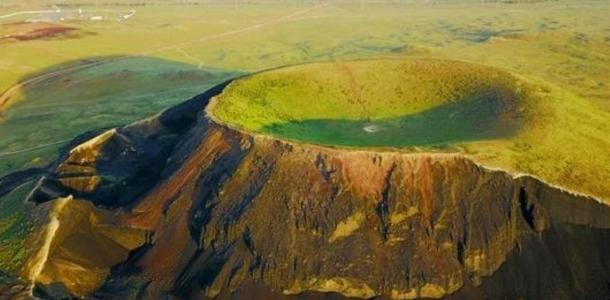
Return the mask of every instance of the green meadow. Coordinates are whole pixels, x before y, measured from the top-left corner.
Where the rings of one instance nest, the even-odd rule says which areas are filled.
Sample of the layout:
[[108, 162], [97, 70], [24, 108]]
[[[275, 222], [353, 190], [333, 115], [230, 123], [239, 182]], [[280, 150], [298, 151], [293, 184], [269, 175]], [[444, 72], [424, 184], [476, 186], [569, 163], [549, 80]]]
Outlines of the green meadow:
[[[217, 97], [210, 110], [218, 119], [246, 130], [264, 132], [269, 131], [271, 127], [279, 128], [282, 124], [320, 119], [368, 122], [384, 127], [396, 123], [406, 122], [416, 126], [422, 125], [458, 110], [465, 112], [453, 118], [462, 118], [469, 111], [482, 118], [496, 110], [498, 114], [506, 113], [506, 118], [517, 118], [517, 110], [521, 110], [530, 90], [526, 83], [507, 73], [484, 66], [459, 62], [422, 59], [390, 60], [367, 60], [331, 63], [322, 63], [302, 65], [265, 72], [234, 81]], [[304, 140], [315, 137], [316, 129], [300, 138]], [[338, 140], [328, 140], [323, 144], [332, 145], [343, 142]], [[479, 113], [476, 106], [482, 109]]]

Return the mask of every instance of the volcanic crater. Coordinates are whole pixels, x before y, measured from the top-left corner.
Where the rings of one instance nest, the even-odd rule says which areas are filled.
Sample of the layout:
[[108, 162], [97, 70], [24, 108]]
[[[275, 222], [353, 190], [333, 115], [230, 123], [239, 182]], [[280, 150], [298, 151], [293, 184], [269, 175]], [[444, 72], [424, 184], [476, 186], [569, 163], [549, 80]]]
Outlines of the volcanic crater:
[[238, 129], [288, 140], [330, 146], [389, 148], [408, 148], [416, 146], [445, 146], [472, 141], [496, 139], [514, 135], [520, 128], [526, 116], [527, 103], [535, 101], [530, 88], [526, 82], [507, 72], [479, 65], [454, 61], [430, 60], [379, 60], [308, 64], [282, 68], [245, 77], [230, 84], [223, 93], [216, 97], [208, 108], [209, 115], [216, 121]]
[[533, 124], [531, 108], [538, 105], [536, 88], [509, 72], [462, 62], [412, 60], [404, 61], [366, 61], [312, 64], [263, 72], [220, 85], [184, 103], [145, 120], [104, 132], [92, 139], [77, 142], [38, 183], [27, 198], [31, 210], [46, 218], [29, 244], [33, 250], [21, 276], [34, 284], [34, 294], [47, 297], [76, 296], [100, 299], [199, 299], [306, 298], [319, 299], [348, 297], [394, 299], [437, 298], [527, 298], [550, 299], [607, 297], [610, 265], [610, 208], [597, 198], [560, 189], [535, 177], [489, 168], [468, 156], [466, 145], [517, 138]]

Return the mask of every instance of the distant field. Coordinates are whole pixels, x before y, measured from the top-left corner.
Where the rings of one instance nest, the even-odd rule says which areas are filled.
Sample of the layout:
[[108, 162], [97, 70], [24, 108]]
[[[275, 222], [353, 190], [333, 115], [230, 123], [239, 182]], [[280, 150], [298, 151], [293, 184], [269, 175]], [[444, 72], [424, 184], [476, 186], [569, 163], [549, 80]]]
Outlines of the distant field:
[[[200, 68], [188, 64], [160, 59], [148, 58], [130, 58], [80, 70], [46, 80], [32, 88], [27, 87], [21, 90], [23, 98], [4, 114], [5, 121], [0, 126], [0, 150], [0, 173], [23, 166], [35, 166], [42, 165], [54, 155], [40, 157], [41, 152], [53, 153], [67, 141], [88, 130], [115, 126], [132, 121], [137, 118], [153, 114], [176, 103], [183, 101], [210, 87], [215, 83], [237, 76], [240, 72], [214, 69]], [[94, 58], [104, 60], [112, 60], [112, 57]]]
[[[305, 1], [250, 3], [239, 1], [193, 5], [177, 5], [178, 1], [146, 1], [146, 5], [131, 5], [144, 2], [88, 1], [62, 1], [62, 11], [73, 10], [70, 14], [30, 14], [0, 19], [0, 177], [17, 170], [44, 166], [57, 157], [57, 151], [77, 134], [134, 121], [185, 100], [226, 79], [247, 73], [299, 63], [374, 58], [426, 58], [456, 60], [490, 66], [515, 74], [535, 86], [543, 86], [546, 94], [528, 125], [527, 135], [502, 132], [502, 140], [494, 135], [459, 145], [459, 150], [490, 166], [534, 174], [559, 185], [604, 197], [610, 197], [610, 144], [608, 140], [610, 104], [610, 1], [554, 1], [514, 4], [473, 1], [411, 1], [396, 3], [350, 3], [346, 1], [331, 1], [326, 5]], [[11, 239], [0, 251], [0, 258], [18, 256], [17, 224], [24, 218], [15, 194], [0, 197], [0, 240]], [[0, 16], [28, 10], [52, 10], [51, 1], [26, 1], [9, 0], [0, 2]], [[378, 114], [391, 126], [393, 119], [432, 107], [417, 107], [394, 114], [388, 111]], [[18, 260], [0, 266], [0, 271], [13, 269]], [[340, 126], [359, 129], [370, 124], [359, 123]], [[116, 21], [133, 10], [137, 12], [126, 20]], [[425, 141], [411, 144], [421, 147], [431, 143]], [[324, 128], [312, 122], [311, 131]], [[73, 15], [80, 7], [82, 15]], [[360, 116], [349, 120], [360, 122]]]

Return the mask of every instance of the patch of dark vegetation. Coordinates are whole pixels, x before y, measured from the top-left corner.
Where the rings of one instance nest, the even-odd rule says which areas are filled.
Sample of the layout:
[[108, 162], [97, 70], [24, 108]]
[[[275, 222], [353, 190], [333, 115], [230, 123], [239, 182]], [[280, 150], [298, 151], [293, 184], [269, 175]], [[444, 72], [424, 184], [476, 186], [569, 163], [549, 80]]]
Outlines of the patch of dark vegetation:
[[47, 285], [39, 283], [34, 286], [34, 288], [32, 292], [34, 297], [38, 299], [69, 299], [73, 298], [68, 291], [65, 285], [61, 283], [54, 283]]
[[464, 40], [470, 42], [479, 43], [488, 41], [493, 38], [503, 38], [510, 37], [518, 33], [523, 32], [523, 29], [504, 29], [496, 30], [484, 29], [480, 29], [480, 27], [460, 26], [446, 22], [447, 21], [440, 21], [439, 24], [441, 28], [450, 34], [458, 39]]
[[25, 283], [14, 275], [7, 273], [4, 271], [0, 270], [0, 299], [10, 299], [9, 295], [10, 296], [16, 296], [20, 293], [25, 290]]
[[207, 72], [199, 70], [182, 70], [175, 72], [167, 72], [161, 74], [161, 78], [168, 80], [176, 81], [193, 80], [198, 80], [207, 81], [213, 78], [215, 76], [211, 72]]
[[0, 198], [15, 189], [16, 187], [34, 177], [43, 173], [46, 170], [42, 168], [32, 168], [25, 170], [11, 173], [0, 178]]
[[584, 33], [579, 32], [575, 32], [571, 40], [572, 42], [577, 43], [583, 44], [587, 44], [589, 43], [589, 39], [587, 35]]
[[557, 21], [547, 18], [543, 18], [541, 23], [537, 26], [540, 31], [549, 31], [560, 30], [561, 28], [565, 28], [566, 26], [561, 24]]

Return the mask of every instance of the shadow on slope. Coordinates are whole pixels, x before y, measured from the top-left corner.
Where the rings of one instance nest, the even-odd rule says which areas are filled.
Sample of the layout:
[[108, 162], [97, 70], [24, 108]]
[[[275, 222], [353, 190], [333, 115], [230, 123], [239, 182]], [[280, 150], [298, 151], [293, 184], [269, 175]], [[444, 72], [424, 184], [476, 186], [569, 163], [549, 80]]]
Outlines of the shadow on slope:
[[443, 146], [453, 143], [467, 142], [500, 138], [513, 135], [519, 130], [523, 116], [513, 99], [493, 90], [483, 95], [472, 95], [466, 100], [460, 100], [447, 104], [435, 107], [425, 111], [400, 117], [375, 120], [345, 120], [317, 119], [276, 124], [263, 128], [261, 132], [286, 139], [302, 141], [325, 145], [377, 147]]
[[[211, 68], [201, 68], [189, 64], [152, 57], [112, 57], [94, 57], [65, 62], [26, 76], [20, 81], [37, 80], [21, 89], [22, 96], [15, 98], [8, 110], [0, 113], [0, 176], [10, 172], [29, 167], [40, 167], [54, 158], [58, 149], [73, 137], [87, 131], [126, 124], [156, 113], [165, 108], [181, 102], [241, 73], [234, 70], [223, 70]], [[43, 74], [56, 73], [49, 78]]]
[[[28, 234], [29, 229], [21, 227], [33, 218], [24, 202], [28, 194], [18, 193], [28, 183], [34, 184], [59, 166], [52, 161], [65, 159], [69, 150], [103, 132], [105, 128], [128, 123], [153, 114], [157, 114], [156, 123], [170, 137], [155, 135], [155, 129], [146, 130], [146, 121], [140, 122], [138, 130], [148, 132], [119, 133], [130, 138], [142, 134], [141, 138], [127, 139], [128, 146], [135, 145], [142, 152], [114, 153], [113, 162], [101, 160], [98, 165], [102, 187], [110, 180], [131, 183], [130, 179], [145, 174], [155, 174], [141, 162], [157, 159], [168, 151], [174, 138], [180, 135], [196, 118], [208, 101], [203, 94], [179, 105], [173, 106], [241, 73], [234, 71], [201, 68], [187, 64], [155, 58], [139, 57], [120, 59], [113, 57], [98, 57], [69, 62], [29, 75], [25, 80], [66, 68], [87, 64], [81, 68], [39, 81], [25, 87], [21, 98], [3, 114], [0, 124], [0, 213], [0, 258], [9, 257], [0, 261], [0, 271], [10, 273], [20, 267], [23, 257], [14, 255], [23, 250], [22, 243]], [[109, 188], [107, 192], [99, 195], [114, 195], [119, 191]], [[129, 161], [134, 155], [141, 155], [144, 159]], [[49, 188], [47, 196], [52, 197], [55, 191]], [[159, 114], [163, 108], [174, 106]], [[76, 177], [86, 174], [67, 174]], [[151, 143], [159, 147], [150, 148]], [[93, 61], [100, 63], [89, 65]]]

